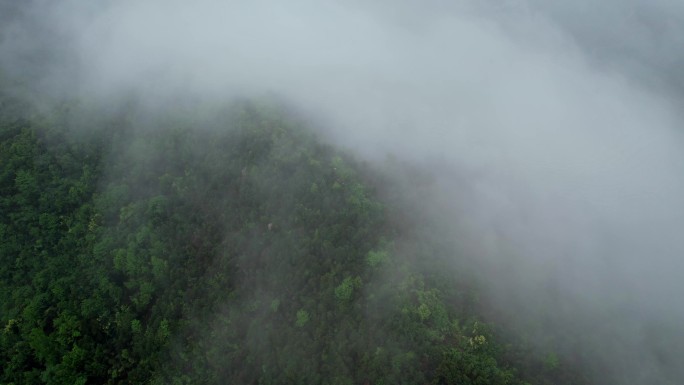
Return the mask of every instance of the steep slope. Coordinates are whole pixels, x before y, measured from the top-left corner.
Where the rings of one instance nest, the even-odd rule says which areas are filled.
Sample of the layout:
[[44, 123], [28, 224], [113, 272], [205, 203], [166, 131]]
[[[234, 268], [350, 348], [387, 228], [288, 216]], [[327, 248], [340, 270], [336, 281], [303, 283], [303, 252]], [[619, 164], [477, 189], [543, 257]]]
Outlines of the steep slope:
[[0, 126], [0, 289], [1, 297], [0, 382], [11, 384], [159, 383], [362, 384], [371, 383], [520, 384], [489, 327], [473, 316], [474, 295], [439, 268], [439, 248], [412, 236], [410, 223], [392, 223], [392, 208], [379, 203], [375, 187], [381, 179], [370, 170], [319, 142], [295, 120], [275, 108], [238, 103], [207, 118], [198, 112], [182, 111], [150, 118], [131, 109], [101, 117], [75, 108], [60, 108], [50, 115], [4, 114]]

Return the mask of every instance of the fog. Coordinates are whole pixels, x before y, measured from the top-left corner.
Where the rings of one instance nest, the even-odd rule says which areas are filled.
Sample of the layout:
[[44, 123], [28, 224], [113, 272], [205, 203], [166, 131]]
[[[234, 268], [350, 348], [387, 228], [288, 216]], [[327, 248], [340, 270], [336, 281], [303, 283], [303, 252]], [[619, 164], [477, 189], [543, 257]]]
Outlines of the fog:
[[684, 92], [684, 6], [677, 1], [614, 0], [598, 3], [586, 1], [361, 1], [329, 2], [298, 0], [288, 1], [113, 1], [88, 4], [65, 1], [34, 1], [20, 9], [5, 1], [0, 44], [2, 76], [31, 84], [38, 94], [87, 100], [96, 104], [113, 104], [133, 94], [152, 108], [168, 107], [179, 99], [226, 100], [237, 97], [277, 97], [315, 121], [323, 138], [381, 167], [388, 154], [422, 168], [436, 180], [424, 200], [412, 202], [429, 216], [436, 230], [453, 241], [455, 258], [464, 258], [479, 276], [487, 302], [515, 326], [548, 333], [556, 331], [577, 344], [560, 348], [592, 364], [601, 383], [679, 383], [684, 374], [676, 359], [684, 353], [684, 336], [677, 329], [684, 321], [684, 147], [681, 109]]

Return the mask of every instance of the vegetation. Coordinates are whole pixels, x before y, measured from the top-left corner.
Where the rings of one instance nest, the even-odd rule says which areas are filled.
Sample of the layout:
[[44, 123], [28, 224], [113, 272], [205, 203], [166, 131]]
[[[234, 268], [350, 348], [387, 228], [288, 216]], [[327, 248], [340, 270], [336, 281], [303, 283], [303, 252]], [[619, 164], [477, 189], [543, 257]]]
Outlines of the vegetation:
[[459, 282], [455, 272], [442, 268], [439, 245], [421, 238], [413, 227], [397, 223], [392, 202], [379, 202], [380, 176], [344, 155], [320, 143], [297, 120], [272, 107], [243, 102], [210, 116], [184, 111], [143, 118], [131, 108], [101, 118], [71, 105], [38, 115], [6, 96], [0, 110], [0, 383], [7, 384], [461, 384], [523, 384], [525, 378], [544, 383], [564, 378], [555, 355], [537, 366], [523, 356], [524, 346], [509, 346], [475, 314], [477, 295]]

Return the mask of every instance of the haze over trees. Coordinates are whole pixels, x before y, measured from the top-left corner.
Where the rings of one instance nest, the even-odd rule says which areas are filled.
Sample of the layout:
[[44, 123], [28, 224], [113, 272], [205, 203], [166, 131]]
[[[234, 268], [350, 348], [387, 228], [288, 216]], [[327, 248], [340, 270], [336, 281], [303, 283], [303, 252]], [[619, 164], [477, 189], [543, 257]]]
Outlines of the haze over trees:
[[[1, 337], [2, 383], [84, 384], [89, 383], [374, 383], [513, 384], [528, 376], [557, 379], [557, 362], [523, 375], [513, 365], [516, 350], [497, 341], [488, 325], [476, 316], [474, 293], [448, 276], [434, 271], [440, 249], [416, 238], [410, 253], [398, 247], [393, 240], [411, 236], [410, 223], [396, 223], [376, 193], [377, 175], [320, 142], [299, 124], [272, 108], [244, 102], [229, 107], [207, 128], [206, 115], [191, 117], [192, 111], [159, 117], [139, 131], [137, 113], [125, 110], [106, 120], [66, 105], [48, 115], [29, 117], [8, 98], [2, 104], [12, 114], [4, 114], [0, 126], [2, 137], [2, 206], [1, 281], [3, 331]], [[73, 124], [90, 128], [76, 135]]]
[[667, 384], [683, 384], [684, 322], [681, 275], [684, 270], [684, 145], [681, 115], [684, 8], [664, 1], [464, 1], [325, 2], [126, 0], [84, 5], [72, 0], [19, 2], [0, 0], [0, 384]]

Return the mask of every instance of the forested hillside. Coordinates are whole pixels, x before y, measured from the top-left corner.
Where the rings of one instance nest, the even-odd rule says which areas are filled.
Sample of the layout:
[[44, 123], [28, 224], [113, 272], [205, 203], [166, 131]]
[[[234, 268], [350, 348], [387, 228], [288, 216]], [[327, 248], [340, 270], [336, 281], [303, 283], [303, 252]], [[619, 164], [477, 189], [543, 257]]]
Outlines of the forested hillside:
[[538, 360], [522, 346], [505, 344], [477, 314], [477, 293], [460, 281], [457, 272], [442, 265], [444, 250], [424, 237], [408, 215], [379, 197], [398, 196], [400, 192], [380, 194], [379, 189], [392, 190], [391, 183], [368, 167], [317, 141], [301, 122], [277, 108], [244, 101], [210, 113], [190, 110], [147, 116], [130, 107], [100, 115], [71, 104], [40, 113], [6, 96], [1, 104], [0, 139], [0, 384], [479, 384], [562, 383], [570, 379], [556, 358]]

